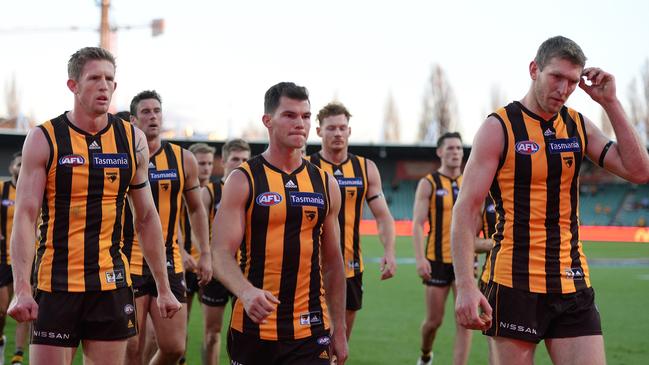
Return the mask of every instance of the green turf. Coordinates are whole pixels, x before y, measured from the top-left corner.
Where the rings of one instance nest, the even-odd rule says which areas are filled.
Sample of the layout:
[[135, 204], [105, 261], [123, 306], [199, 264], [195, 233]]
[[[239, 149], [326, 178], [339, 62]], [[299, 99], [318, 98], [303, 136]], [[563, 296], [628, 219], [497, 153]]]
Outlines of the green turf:
[[[423, 288], [416, 274], [414, 264], [403, 263], [399, 267], [395, 278], [383, 282], [379, 280], [378, 264], [367, 262], [364, 283], [365, 288], [364, 307], [358, 314], [350, 345], [350, 356], [349, 365], [414, 364], [419, 351], [420, 341], [419, 328], [424, 315]], [[641, 263], [629, 266], [619, 266], [608, 264], [598, 265], [594, 259], [591, 267], [592, 281], [596, 291], [596, 300], [601, 313], [608, 363], [613, 364], [646, 364], [649, 357], [649, 316], [644, 308], [649, 308], [649, 265]], [[585, 243], [585, 252], [590, 259], [649, 258], [649, 244], [617, 243], [598, 243]], [[448, 300], [444, 322], [438, 333], [434, 346], [436, 364], [452, 364], [452, 352], [454, 325], [452, 301]], [[199, 307], [195, 306], [189, 325], [190, 335], [188, 354], [189, 364], [200, 364], [200, 340], [202, 336], [202, 325]], [[486, 364], [486, 343], [481, 333], [475, 332], [469, 364]], [[365, 237], [363, 241], [365, 258], [378, 257], [383, 253], [376, 237]], [[399, 238], [397, 245], [397, 258], [413, 258], [412, 250], [409, 238]], [[13, 351], [13, 336], [15, 324], [11, 319], [7, 321], [6, 331], [8, 338], [5, 357], [7, 364]], [[543, 345], [537, 349], [536, 364], [551, 364]], [[222, 364], [227, 364], [225, 349], [225, 339], [223, 339]], [[228, 312], [223, 323], [228, 323]], [[82, 363], [78, 358], [75, 364]]]

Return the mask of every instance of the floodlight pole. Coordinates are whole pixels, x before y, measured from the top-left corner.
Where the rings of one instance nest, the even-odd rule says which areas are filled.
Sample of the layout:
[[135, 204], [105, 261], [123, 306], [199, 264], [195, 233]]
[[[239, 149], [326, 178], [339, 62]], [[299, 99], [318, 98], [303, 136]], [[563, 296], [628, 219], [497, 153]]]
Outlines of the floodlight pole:
[[100, 32], [100, 47], [112, 52], [110, 39], [111, 29], [109, 19], [109, 14], [110, 0], [100, 0], [101, 2], [100, 6], [101, 6]]

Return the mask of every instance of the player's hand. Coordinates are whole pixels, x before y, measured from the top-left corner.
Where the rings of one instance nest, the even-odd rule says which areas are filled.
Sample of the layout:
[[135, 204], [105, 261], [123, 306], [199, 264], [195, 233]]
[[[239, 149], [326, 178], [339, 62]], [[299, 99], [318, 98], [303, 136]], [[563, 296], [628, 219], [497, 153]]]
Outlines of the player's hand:
[[268, 316], [276, 310], [279, 300], [268, 291], [251, 286], [251, 287], [243, 291], [242, 295], [240, 297], [244, 306], [244, 308], [248, 316], [252, 319], [254, 323], [265, 323]]
[[465, 328], [477, 330], [485, 330], [491, 327], [492, 315], [492, 309], [484, 295], [479, 291], [475, 284], [465, 287], [457, 286], [457, 294], [455, 306], [456, 321]]
[[428, 281], [431, 280], [431, 272], [432, 272], [430, 263], [427, 259], [423, 258], [425, 259], [417, 259], [416, 261], [416, 265], [417, 273], [424, 281]]
[[210, 253], [202, 253], [197, 266], [197, 277], [199, 281], [199, 285], [202, 286], [206, 285], [212, 278], [212, 262]]
[[[579, 84], [579, 87], [585, 91], [592, 99], [601, 105], [617, 101], [615, 79], [613, 75], [604, 71], [599, 68], [585, 68], [582, 73]], [[587, 80], [590, 84], [588, 86]]]
[[18, 322], [22, 322], [31, 321], [36, 319], [38, 314], [38, 305], [35, 301], [30, 293], [28, 294], [19, 294], [15, 295], [9, 306], [7, 313]]
[[183, 248], [181, 248], [181, 255], [183, 263], [183, 267], [188, 271], [196, 272], [197, 267], [198, 265], [195, 259]]
[[348, 344], [345, 331], [344, 329], [336, 330], [334, 329], [332, 336], [332, 343], [331, 347], [332, 351], [332, 358], [331, 364], [342, 365], [344, 364], [348, 356]]
[[169, 289], [164, 293], [158, 291], [157, 304], [160, 314], [161, 318], [171, 318], [181, 309], [182, 305], [175, 297]]
[[380, 264], [381, 276], [381, 280], [384, 280], [392, 278], [395, 275], [397, 266], [395, 257], [394, 253], [386, 253], [383, 257]]

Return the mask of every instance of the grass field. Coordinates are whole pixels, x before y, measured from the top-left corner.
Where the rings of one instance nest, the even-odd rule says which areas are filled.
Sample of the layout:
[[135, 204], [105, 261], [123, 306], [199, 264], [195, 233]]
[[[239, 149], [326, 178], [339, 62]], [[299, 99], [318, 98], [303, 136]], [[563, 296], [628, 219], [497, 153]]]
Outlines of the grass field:
[[[376, 237], [365, 237], [363, 242], [366, 261], [364, 308], [359, 312], [350, 344], [350, 356], [349, 365], [414, 364], [418, 355], [420, 338], [419, 329], [424, 314], [423, 288], [416, 274], [414, 264], [408, 263], [413, 256], [409, 238], [399, 238], [397, 245], [397, 257], [404, 262], [399, 265], [396, 278], [383, 282], [379, 280], [378, 264], [370, 263], [369, 258], [378, 257], [383, 253]], [[608, 363], [613, 364], [641, 365], [649, 363], [649, 313], [649, 265], [645, 262], [628, 263], [625, 259], [649, 259], [649, 244], [615, 243], [600, 243], [590, 242], [585, 244], [585, 251], [591, 262], [592, 283], [596, 291], [596, 300], [601, 313]], [[438, 333], [434, 346], [436, 364], [452, 364], [453, 326], [452, 300], [448, 300], [444, 322]], [[200, 345], [202, 329], [200, 310], [194, 310], [190, 322], [190, 340], [187, 356], [190, 364], [200, 364]], [[487, 364], [487, 353], [486, 341], [480, 333], [475, 332], [469, 364]], [[8, 339], [5, 357], [7, 364], [13, 351], [13, 337], [15, 322], [9, 318], [5, 331]], [[536, 364], [551, 364], [544, 346], [539, 346], [536, 356]], [[223, 340], [222, 364], [228, 364]], [[78, 355], [75, 364], [82, 364]]]

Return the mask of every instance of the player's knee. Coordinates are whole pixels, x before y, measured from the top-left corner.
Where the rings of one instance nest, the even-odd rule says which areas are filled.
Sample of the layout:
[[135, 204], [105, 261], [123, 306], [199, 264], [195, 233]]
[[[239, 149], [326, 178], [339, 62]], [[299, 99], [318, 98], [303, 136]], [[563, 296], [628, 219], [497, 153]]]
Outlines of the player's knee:
[[440, 317], [430, 317], [432, 318], [427, 318], [424, 320], [423, 327], [425, 330], [432, 331], [436, 330], [441, 326], [442, 322], [442, 318]]
[[168, 341], [167, 343], [161, 344], [159, 349], [162, 354], [167, 358], [180, 359], [185, 352], [185, 345], [184, 341]]
[[220, 335], [220, 331], [216, 331], [212, 332], [206, 332], [204, 338], [205, 346], [208, 347], [212, 347], [218, 344], [219, 343]]

